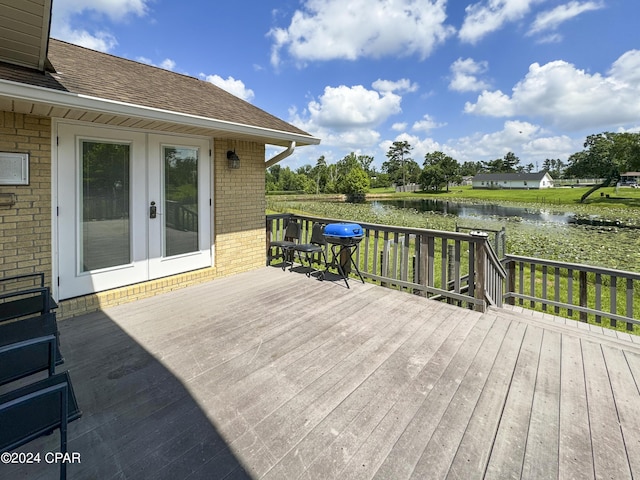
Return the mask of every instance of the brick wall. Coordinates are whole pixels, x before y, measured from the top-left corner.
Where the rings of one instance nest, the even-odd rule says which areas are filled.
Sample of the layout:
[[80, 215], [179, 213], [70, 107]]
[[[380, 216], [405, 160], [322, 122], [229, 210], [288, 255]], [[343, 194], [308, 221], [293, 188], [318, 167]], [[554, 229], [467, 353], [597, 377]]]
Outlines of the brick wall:
[[[215, 167], [214, 200], [215, 222], [214, 232], [216, 240], [214, 261], [219, 275], [224, 276], [264, 266], [266, 260], [265, 215], [266, 204], [265, 191], [265, 150], [264, 145], [249, 142], [215, 141]], [[226, 154], [227, 150], [235, 150], [240, 159], [240, 168], [236, 170], [228, 168]]]
[[15, 205], [0, 205], [0, 277], [4, 277], [37, 272], [45, 272], [47, 285], [51, 283], [51, 122], [49, 118], [0, 111], [0, 151], [23, 153], [29, 153], [29, 186], [0, 186], [0, 199], [4, 200], [12, 194], [15, 199]]

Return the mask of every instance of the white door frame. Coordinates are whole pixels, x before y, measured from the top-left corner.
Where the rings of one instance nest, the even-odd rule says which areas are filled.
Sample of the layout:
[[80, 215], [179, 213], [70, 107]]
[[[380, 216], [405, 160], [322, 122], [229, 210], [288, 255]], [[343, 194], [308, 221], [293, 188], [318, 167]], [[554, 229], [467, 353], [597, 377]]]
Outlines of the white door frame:
[[[52, 123], [52, 261], [53, 295], [56, 300], [110, 289], [213, 265], [213, 208], [211, 204], [213, 189], [212, 141], [208, 137], [184, 135], [161, 134], [153, 132], [54, 119]], [[78, 146], [80, 139], [95, 139], [101, 141], [127, 142], [132, 146], [130, 208], [131, 241], [132, 255], [130, 264], [97, 271], [84, 273], [79, 271], [78, 231], [80, 183]], [[160, 259], [156, 267], [151, 267], [150, 254], [149, 221], [150, 165], [159, 165], [159, 159], [151, 159], [151, 153], [161, 151], [160, 144], [194, 146], [199, 150], [199, 190], [198, 206], [200, 219], [198, 253]], [[79, 285], [66, 289], [64, 284], [70, 280], [70, 274]], [[73, 165], [73, 180], [63, 176], [69, 172], [71, 161]], [[67, 232], [71, 224], [69, 215], [73, 216], [72, 233]], [[74, 239], [73, 246], [69, 246], [70, 237]], [[73, 205], [73, 212], [69, 212], [69, 206]], [[69, 248], [75, 249], [71, 255]], [[73, 257], [72, 266], [68, 263]]]

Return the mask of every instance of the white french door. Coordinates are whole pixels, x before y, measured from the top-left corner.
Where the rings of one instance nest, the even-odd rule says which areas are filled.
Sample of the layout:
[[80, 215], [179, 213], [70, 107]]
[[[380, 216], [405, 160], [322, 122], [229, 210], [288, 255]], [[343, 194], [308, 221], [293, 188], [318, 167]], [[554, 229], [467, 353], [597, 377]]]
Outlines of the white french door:
[[[211, 265], [210, 219], [211, 215], [210, 200], [210, 176], [209, 141], [202, 139], [185, 138], [149, 135], [149, 158], [154, 160], [148, 172], [149, 196], [149, 218], [148, 222], [149, 240], [149, 278], [157, 278], [205, 267]], [[154, 206], [156, 211], [154, 219], [152, 213]]]
[[58, 209], [57, 223], [58, 297], [62, 299], [105, 290], [204, 267], [211, 266], [211, 172], [210, 145], [208, 139], [144, 133], [103, 127], [58, 123], [57, 173]]

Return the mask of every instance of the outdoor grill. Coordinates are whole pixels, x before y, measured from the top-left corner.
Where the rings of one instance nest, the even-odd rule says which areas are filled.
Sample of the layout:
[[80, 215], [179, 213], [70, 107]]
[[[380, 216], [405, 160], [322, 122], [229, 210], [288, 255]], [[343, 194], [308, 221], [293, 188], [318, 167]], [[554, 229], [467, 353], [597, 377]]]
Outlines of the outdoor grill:
[[359, 224], [351, 223], [334, 223], [330, 224], [326, 224], [324, 232], [325, 240], [329, 243], [337, 245], [350, 247], [358, 244], [363, 238], [363, 229]]
[[326, 242], [330, 244], [331, 255], [333, 257], [327, 266], [336, 266], [340, 275], [345, 281], [347, 288], [349, 288], [348, 273], [352, 265], [363, 283], [365, 282], [353, 257], [357, 246], [364, 236], [363, 228], [358, 224], [352, 223], [333, 223], [325, 225], [324, 234]]

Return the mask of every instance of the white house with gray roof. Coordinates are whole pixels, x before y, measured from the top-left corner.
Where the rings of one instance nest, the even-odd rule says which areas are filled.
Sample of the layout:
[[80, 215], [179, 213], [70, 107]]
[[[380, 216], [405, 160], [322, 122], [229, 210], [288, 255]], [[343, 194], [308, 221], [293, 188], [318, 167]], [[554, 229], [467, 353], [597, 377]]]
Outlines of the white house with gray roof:
[[485, 174], [478, 174], [472, 178], [472, 188], [477, 189], [537, 189], [552, 188], [554, 185], [554, 179], [545, 171], [536, 173], [507, 173]]

